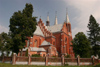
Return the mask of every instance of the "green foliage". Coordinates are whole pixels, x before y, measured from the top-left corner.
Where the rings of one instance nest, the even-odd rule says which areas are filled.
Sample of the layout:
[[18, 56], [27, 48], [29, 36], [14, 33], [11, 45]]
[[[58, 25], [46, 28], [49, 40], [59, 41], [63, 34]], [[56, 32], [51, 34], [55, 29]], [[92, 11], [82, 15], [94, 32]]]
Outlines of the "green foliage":
[[57, 57], [55, 56], [51, 56], [55, 58]]
[[3, 32], [0, 34], [0, 50], [2, 54], [3, 57], [4, 53], [3, 54], [4, 50], [7, 54], [8, 55], [10, 50], [10, 46], [8, 45], [9, 35], [8, 37], [7, 33]]
[[32, 57], [42, 57], [40, 55], [36, 54], [32, 54]]
[[28, 56], [28, 50], [27, 48], [25, 56]]
[[68, 55], [64, 57], [66, 58], [70, 58], [72, 57], [68, 54]]
[[2, 51], [1, 57], [5, 56], [4, 55], [4, 53]]
[[95, 67], [100, 67], [100, 63], [94, 66]]
[[19, 51], [19, 49], [21, 49], [26, 45], [25, 40], [27, 40], [27, 37], [29, 37], [33, 36], [33, 32], [34, 32], [36, 28], [36, 24], [37, 20], [36, 22], [36, 17], [32, 17], [33, 9], [33, 8], [32, 4], [26, 4], [24, 9], [23, 10], [23, 11], [14, 12], [13, 16], [10, 18], [10, 26], [9, 24], [10, 30], [11, 40], [9, 41], [11, 46], [12, 51], [16, 53], [20, 52]]
[[83, 32], [78, 32], [75, 36], [72, 42], [73, 44], [73, 48], [75, 55], [81, 55], [79, 56], [83, 58], [90, 57], [90, 50], [91, 50], [90, 46], [90, 42], [89, 41]]
[[89, 39], [91, 43], [93, 52], [94, 55], [99, 54], [100, 50], [100, 29], [99, 25], [96, 21], [94, 17], [91, 15], [89, 21], [88, 26], [87, 26], [89, 30], [88, 33]]
[[64, 64], [64, 66], [68, 66], [68, 64]]

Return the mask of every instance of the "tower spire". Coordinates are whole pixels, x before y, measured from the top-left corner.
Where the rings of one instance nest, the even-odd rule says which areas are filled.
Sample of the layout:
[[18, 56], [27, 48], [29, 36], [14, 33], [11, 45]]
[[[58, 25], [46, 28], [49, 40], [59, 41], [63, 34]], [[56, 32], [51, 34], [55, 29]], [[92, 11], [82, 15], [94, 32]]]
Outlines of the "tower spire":
[[70, 23], [68, 14], [67, 9], [66, 7], [66, 23]]
[[47, 14], [47, 21], [49, 21], [49, 11]]
[[55, 24], [53, 25], [57, 25], [58, 24], [57, 19], [57, 12], [56, 10], [55, 17]]
[[46, 26], [50, 26], [49, 17], [49, 13], [48, 11], [47, 16]]

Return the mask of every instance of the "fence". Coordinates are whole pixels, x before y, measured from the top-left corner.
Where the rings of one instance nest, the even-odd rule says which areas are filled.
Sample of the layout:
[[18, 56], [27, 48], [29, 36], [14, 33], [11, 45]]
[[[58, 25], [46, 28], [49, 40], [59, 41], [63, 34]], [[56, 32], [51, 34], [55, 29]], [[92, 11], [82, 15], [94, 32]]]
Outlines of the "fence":
[[45, 66], [52, 65], [60, 65], [58, 66], [63, 65], [67, 65], [65, 64], [72, 65], [94, 65], [98, 63], [100, 63], [100, 60], [98, 59], [93, 58], [95, 57], [89, 58], [80, 58], [78, 55], [77, 58], [65, 58], [63, 54], [62, 57], [47, 57], [49, 56], [43, 57], [32, 57], [29, 55], [28, 57], [18, 56], [14, 53], [12, 57], [7, 57], [3, 56], [5, 57], [0, 57], [0, 61], [6, 63], [12, 63], [13, 65], [17, 64], [21, 64], [26, 65], [24, 64], [31, 65], [47, 65]]
[[2, 56], [4, 57], [0, 57], [0, 62], [8, 63], [12, 63], [12, 57], [8, 57]]

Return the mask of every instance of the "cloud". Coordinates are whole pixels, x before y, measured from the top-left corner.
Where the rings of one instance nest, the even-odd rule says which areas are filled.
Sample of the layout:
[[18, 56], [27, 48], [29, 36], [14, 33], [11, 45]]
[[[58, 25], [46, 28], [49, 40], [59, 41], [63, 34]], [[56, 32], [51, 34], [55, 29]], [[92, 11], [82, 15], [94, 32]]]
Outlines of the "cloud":
[[[77, 14], [77, 16], [73, 19], [76, 20], [77, 25], [72, 29], [72, 33], [74, 38], [74, 35], [78, 33], [79, 32], [84, 32], [86, 34], [88, 33], [86, 31], [88, 30], [87, 25], [89, 21], [89, 18], [91, 14], [94, 16], [98, 23], [100, 23], [100, 14], [99, 16], [100, 10], [100, 3], [99, 5], [100, 1], [100, 0], [64, 0], [68, 5], [74, 8], [79, 11]], [[71, 21], [71, 18], [70, 19]]]
[[9, 29], [5, 27], [0, 25], [0, 33], [1, 33], [3, 32], [8, 33]]

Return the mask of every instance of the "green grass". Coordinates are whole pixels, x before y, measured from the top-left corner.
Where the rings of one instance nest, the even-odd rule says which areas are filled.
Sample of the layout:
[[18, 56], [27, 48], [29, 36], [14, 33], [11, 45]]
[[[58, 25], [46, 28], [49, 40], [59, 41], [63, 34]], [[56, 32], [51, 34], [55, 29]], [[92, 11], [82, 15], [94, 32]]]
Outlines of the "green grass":
[[0, 63], [0, 67], [94, 67], [92, 66], [42, 66], [30, 65], [14, 65], [7, 63]]
[[100, 67], [100, 63], [95, 66], [93, 67]]

